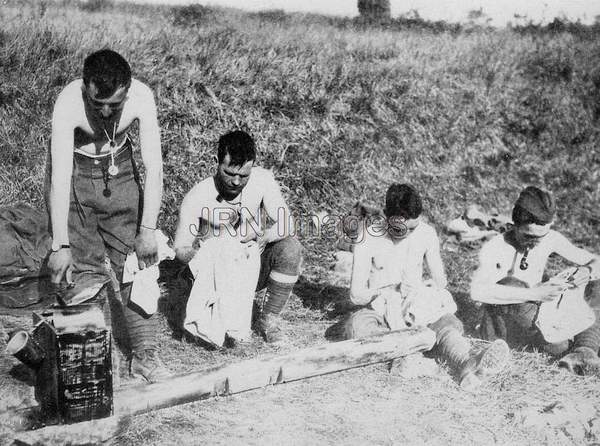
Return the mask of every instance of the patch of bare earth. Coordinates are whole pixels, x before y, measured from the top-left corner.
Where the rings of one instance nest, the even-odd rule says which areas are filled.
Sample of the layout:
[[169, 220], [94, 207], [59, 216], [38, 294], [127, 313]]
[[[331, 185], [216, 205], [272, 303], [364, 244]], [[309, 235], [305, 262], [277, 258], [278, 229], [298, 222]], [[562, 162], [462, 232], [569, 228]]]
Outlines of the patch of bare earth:
[[[224, 397], [196, 402], [132, 417], [108, 443], [112, 445], [289, 444], [379, 444], [591, 444], [600, 440], [598, 425], [600, 406], [600, 380], [595, 377], [576, 377], [557, 367], [549, 357], [536, 352], [514, 351], [511, 365], [477, 392], [469, 393], [460, 390], [443, 364], [432, 376], [405, 377], [398, 368], [380, 364]], [[161, 318], [160, 350], [166, 364], [176, 373], [195, 371], [248, 358], [281, 354], [327, 341], [324, 336], [326, 329], [333, 324], [331, 306], [311, 310], [295, 295], [284, 315], [285, 343], [278, 347], [267, 345], [255, 337], [250, 345], [232, 350], [209, 351], [173, 331], [165, 317]], [[0, 360], [0, 381], [2, 396], [2, 409], [32, 404], [32, 391], [27, 382], [31, 377], [16, 359], [3, 354]], [[30, 325], [28, 316], [0, 316], [0, 348], [4, 351], [6, 334], [16, 327]], [[13, 433], [5, 418], [1, 420], [0, 443], [9, 443]], [[327, 293], [339, 293], [339, 288], [325, 285], [310, 290], [328, 300]], [[305, 283], [301, 291], [311, 288]], [[476, 346], [482, 342], [474, 340]]]

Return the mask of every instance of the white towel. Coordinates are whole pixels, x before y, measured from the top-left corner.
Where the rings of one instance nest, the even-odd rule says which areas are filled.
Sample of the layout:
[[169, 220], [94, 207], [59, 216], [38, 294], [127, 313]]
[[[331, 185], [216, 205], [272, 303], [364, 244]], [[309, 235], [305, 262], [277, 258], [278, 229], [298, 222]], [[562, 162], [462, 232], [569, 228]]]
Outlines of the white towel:
[[[537, 317], [536, 324], [546, 341], [552, 343], [557, 343], [567, 340], [580, 333], [591, 326], [595, 321], [595, 315], [593, 310], [585, 300], [584, 295], [586, 284], [565, 290], [560, 297], [548, 302], [541, 303]], [[556, 283], [567, 282], [576, 270], [576, 268], [568, 268], [549, 280]]]
[[445, 314], [454, 314], [458, 309], [450, 293], [445, 289], [436, 288], [430, 281], [419, 287], [410, 287], [402, 285], [396, 288], [385, 289], [380, 296], [371, 303], [373, 309], [383, 315], [389, 327], [394, 330], [418, 326], [425, 326], [436, 321]]
[[146, 314], [151, 315], [156, 312], [160, 295], [160, 290], [158, 285], [159, 271], [158, 265], [162, 260], [174, 258], [175, 254], [174, 250], [168, 246], [168, 238], [162, 231], [158, 230], [155, 233], [157, 244], [157, 251], [158, 261], [153, 265], [147, 267], [142, 270], [139, 269], [137, 254], [134, 252], [129, 253], [125, 261], [123, 273], [123, 283], [133, 282], [130, 296], [130, 300], [143, 309]]
[[260, 255], [258, 243], [242, 244], [237, 237], [224, 236], [206, 240], [188, 265], [195, 278], [187, 305], [184, 326], [188, 332], [216, 346], [223, 346], [225, 334], [239, 340], [249, 339], [251, 332], [251, 320], [254, 295], [260, 269]]

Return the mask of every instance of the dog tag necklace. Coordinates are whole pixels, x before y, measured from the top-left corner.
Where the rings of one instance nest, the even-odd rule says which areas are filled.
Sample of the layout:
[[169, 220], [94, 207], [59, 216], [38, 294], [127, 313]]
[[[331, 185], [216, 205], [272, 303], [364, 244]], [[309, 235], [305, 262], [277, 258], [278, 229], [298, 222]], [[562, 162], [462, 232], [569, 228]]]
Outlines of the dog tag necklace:
[[103, 180], [105, 187], [102, 193], [104, 197], [109, 198], [112, 194], [108, 184], [109, 182], [110, 176], [116, 176], [119, 171], [118, 167], [115, 165], [114, 154], [116, 151], [116, 142], [115, 138], [116, 134], [116, 122], [113, 127], [113, 134], [111, 139], [105, 127], [103, 130], [106, 136], [109, 143], [111, 162], [109, 168], [102, 167]]
[[116, 140], [116, 127], [117, 125], [115, 121], [113, 128], [112, 139], [109, 135], [105, 128], [103, 129], [109, 143], [111, 162], [110, 166], [108, 168], [108, 174], [112, 176], [116, 176], [119, 172], [119, 168], [115, 164], [114, 154], [115, 154], [117, 145]]
[[527, 259], [529, 252], [529, 248], [526, 248], [520, 262], [519, 268], [524, 271], [528, 269], [529, 265], [527, 261]]

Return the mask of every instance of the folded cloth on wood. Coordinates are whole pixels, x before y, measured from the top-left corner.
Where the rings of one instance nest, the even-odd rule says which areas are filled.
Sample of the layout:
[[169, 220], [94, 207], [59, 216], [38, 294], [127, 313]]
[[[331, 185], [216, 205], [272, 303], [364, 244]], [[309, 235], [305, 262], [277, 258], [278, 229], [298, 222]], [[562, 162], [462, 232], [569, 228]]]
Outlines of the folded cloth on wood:
[[222, 346], [225, 340], [225, 333], [238, 340], [244, 340], [250, 337], [251, 320], [253, 303], [260, 267], [260, 251], [257, 243], [241, 243], [237, 237], [223, 236], [209, 239], [203, 242], [197, 253], [189, 263], [189, 267], [194, 277], [194, 281], [187, 304], [184, 328], [193, 335], [215, 346]]
[[48, 231], [48, 218], [46, 213], [37, 210], [26, 204], [19, 204], [0, 208], [0, 283], [16, 282], [25, 277], [35, 277], [40, 276], [43, 262], [50, 250], [51, 244], [51, 237]]
[[74, 275], [72, 284], [67, 286], [62, 283], [57, 285], [53, 283], [50, 289], [50, 293], [55, 299], [56, 303], [62, 306], [69, 306], [83, 303], [96, 297], [105, 285], [110, 282], [110, 277], [105, 274], [100, 274], [93, 272], [82, 272]]
[[[586, 283], [577, 287], [569, 288], [563, 292], [561, 296], [551, 301], [541, 303], [536, 320], [536, 325], [547, 342], [554, 343], [562, 342], [571, 338], [590, 327], [595, 321], [595, 315], [594, 311], [585, 300], [584, 296]], [[549, 282], [564, 283], [568, 283], [568, 279], [574, 274], [578, 268], [575, 267], [566, 269], [549, 280]]]
[[160, 289], [158, 283], [160, 273], [158, 265], [163, 260], [167, 259], [172, 260], [175, 256], [175, 252], [168, 244], [168, 238], [161, 230], [156, 230], [155, 234], [157, 245], [157, 253], [158, 261], [154, 264], [140, 270], [137, 256], [135, 252], [129, 253], [126, 258], [123, 271], [123, 276], [122, 283], [128, 283], [133, 282], [130, 296], [130, 300], [141, 308], [148, 315], [155, 313], [158, 307], [158, 301], [160, 297]]
[[383, 316], [390, 329], [394, 330], [418, 326], [425, 326], [436, 321], [445, 314], [453, 314], [458, 310], [451, 293], [445, 289], [436, 288], [431, 281], [426, 281], [419, 287], [400, 285], [396, 287], [384, 289], [378, 297], [371, 303], [371, 307], [377, 312]]

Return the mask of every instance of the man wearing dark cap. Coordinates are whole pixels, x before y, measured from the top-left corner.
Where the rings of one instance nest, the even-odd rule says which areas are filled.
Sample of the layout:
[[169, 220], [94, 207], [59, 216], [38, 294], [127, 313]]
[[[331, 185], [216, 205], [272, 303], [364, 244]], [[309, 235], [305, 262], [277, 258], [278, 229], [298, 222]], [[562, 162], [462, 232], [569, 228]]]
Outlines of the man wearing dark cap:
[[[600, 258], [585, 250], [577, 247], [561, 234], [551, 229], [555, 213], [555, 203], [550, 193], [531, 186], [524, 189], [515, 203], [512, 216], [514, 225], [512, 229], [490, 240], [482, 247], [479, 257], [479, 266], [472, 279], [471, 296], [473, 300], [484, 303], [481, 324], [481, 335], [485, 339], [507, 338], [510, 342], [522, 345], [534, 345], [558, 357], [568, 351], [559, 363], [575, 373], [584, 374], [600, 371], [600, 360], [597, 355], [600, 345], [600, 289], [597, 281], [600, 277]], [[595, 313], [596, 321], [590, 326], [574, 327], [578, 333], [572, 339], [555, 342], [548, 342], [538, 327], [540, 307], [543, 302], [560, 302], [561, 297], [569, 290], [586, 288], [585, 299]], [[547, 260], [551, 254], [556, 254], [579, 266], [563, 281], [551, 280], [543, 281]]]

